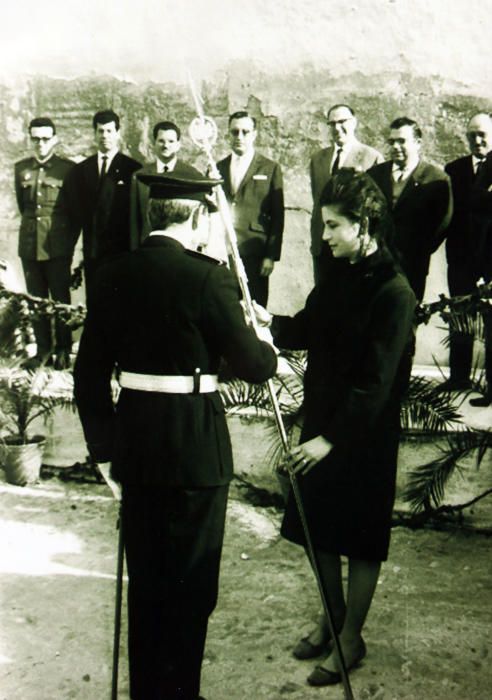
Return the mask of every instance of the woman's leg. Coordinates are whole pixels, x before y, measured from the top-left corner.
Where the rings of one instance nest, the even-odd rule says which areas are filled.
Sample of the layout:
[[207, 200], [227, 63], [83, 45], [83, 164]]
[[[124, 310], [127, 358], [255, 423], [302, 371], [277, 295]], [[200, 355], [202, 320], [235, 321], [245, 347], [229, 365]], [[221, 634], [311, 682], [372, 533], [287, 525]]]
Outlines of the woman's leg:
[[[349, 570], [346, 611], [344, 622], [340, 635], [340, 641], [346, 665], [349, 668], [361, 654], [361, 632], [371, 605], [378, 579], [381, 566], [380, 562], [349, 559]], [[338, 665], [336, 654], [332, 653], [323, 664], [324, 668], [333, 671], [338, 671]]]
[[[345, 617], [346, 606], [343, 589], [341, 559], [339, 555], [330, 554], [317, 551], [317, 560], [320, 577], [333, 615], [333, 621], [338, 632], [342, 629]], [[310, 643], [314, 645], [319, 645], [325, 642], [327, 637], [329, 637], [329, 627], [324, 610], [322, 610], [317, 624], [308, 637]]]

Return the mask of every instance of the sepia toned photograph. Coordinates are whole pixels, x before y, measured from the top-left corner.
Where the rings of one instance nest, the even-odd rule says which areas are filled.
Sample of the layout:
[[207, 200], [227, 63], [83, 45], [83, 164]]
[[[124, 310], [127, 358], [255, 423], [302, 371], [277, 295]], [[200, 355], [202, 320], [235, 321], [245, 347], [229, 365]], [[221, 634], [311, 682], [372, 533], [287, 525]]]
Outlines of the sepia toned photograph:
[[2, 9], [0, 57], [0, 700], [487, 700], [492, 683], [492, 70], [488, 59], [492, 22], [491, 0], [303, 0], [182, 0], [18, 1]]

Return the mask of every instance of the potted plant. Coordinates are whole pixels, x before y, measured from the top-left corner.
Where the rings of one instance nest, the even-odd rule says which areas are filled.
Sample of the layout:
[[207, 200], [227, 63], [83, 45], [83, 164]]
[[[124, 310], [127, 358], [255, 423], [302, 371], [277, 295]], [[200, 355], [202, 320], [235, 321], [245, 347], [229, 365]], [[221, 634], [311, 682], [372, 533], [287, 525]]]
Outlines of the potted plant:
[[16, 363], [5, 362], [0, 369], [0, 463], [5, 472], [7, 481], [12, 484], [23, 485], [37, 481], [39, 477], [45, 440], [45, 436], [30, 433], [33, 422], [40, 417], [46, 419], [56, 406], [73, 404], [71, 400], [47, 394], [47, 386], [49, 382], [49, 376], [42, 368], [35, 371], [22, 370]]

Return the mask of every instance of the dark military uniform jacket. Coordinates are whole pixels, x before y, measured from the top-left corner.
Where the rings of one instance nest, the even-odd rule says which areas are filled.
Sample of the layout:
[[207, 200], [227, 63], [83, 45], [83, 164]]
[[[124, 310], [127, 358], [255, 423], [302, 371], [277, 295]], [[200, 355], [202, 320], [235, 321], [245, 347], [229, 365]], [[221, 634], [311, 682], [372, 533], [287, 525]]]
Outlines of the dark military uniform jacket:
[[156, 484], [190, 488], [226, 484], [232, 476], [232, 452], [222, 402], [218, 392], [198, 394], [174, 394], [122, 389], [114, 410], [111, 392], [111, 378], [114, 367], [131, 372], [156, 375], [193, 376], [197, 367], [204, 374], [217, 374], [220, 362], [223, 357], [238, 377], [250, 382], [263, 382], [276, 372], [276, 357], [272, 347], [258, 339], [254, 331], [246, 325], [240, 304], [237, 283], [230, 270], [203, 256], [187, 252], [180, 243], [166, 236], [154, 235], [147, 238], [139, 249], [103, 266], [100, 270], [94, 289], [94, 302], [88, 313], [74, 370], [75, 395], [89, 450], [96, 461], [112, 461], [114, 476], [124, 484]]
[[217, 166], [224, 181], [223, 188], [228, 200], [231, 204], [233, 221], [238, 241], [239, 251], [242, 256], [270, 258], [276, 261], [280, 259], [284, 224], [283, 178], [280, 165], [256, 152], [237, 192], [232, 192], [230, 173], [231, 155], [220, 161]]
[[76, 239], [76, 233], [69, 223], [66, 200], [62, 191], [63, 182], [75, 164], [71, 161], [54, 155], [47, 162], [41, 163], [32, 156], [15, 163], [15, 189], [21, 220], [18, 248], [18, 254], [22, 259], [43, 261], [61, 257], [72, 257]]

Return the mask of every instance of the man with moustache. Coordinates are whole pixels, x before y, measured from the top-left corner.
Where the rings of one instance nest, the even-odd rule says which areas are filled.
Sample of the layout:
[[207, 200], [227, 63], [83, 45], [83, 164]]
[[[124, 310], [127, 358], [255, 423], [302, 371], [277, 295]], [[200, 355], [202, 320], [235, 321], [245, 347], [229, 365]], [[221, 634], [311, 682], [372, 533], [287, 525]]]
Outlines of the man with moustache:
[[150, 225], [148, 217], [149, 188], [138, 176], [171, 173], [177, 177], [200, 177], [201, 173], [191, 165], [178, 157], [181, 146], [181, 132], [178, 126], [170, 121], [159, 121], [153, 128], [153, 136], [155, 160], [134, 173], [132, 180], [130, 198], [130, 227], [131, 249], [136, 249], [150, 232]]
[[[70, 304], [70, 269], [75, 243], [76, 235], [68, 219], [66, 202], [62, 189], [63, 182], [74, 166], [73, 162], [55, 154], [55, 149], [58, 141], [54, 122], [48, 117], [37, 117], [29, 123], [29, 133], [33, 155], [15, 164], [15, 191], [21, 218], [18, 246], [28, 293], [40, 297], [50, 297], [55, 301]], [[43, 317], [33, 322], [37, 348], [37, 355], [25, 364], [31, 367], [52, 363], [53, 344], [50, 319]], [[56, 370], [69, 368], [72, 339], [69, 327], [57, 319], [55, 326], [55, 358], [54, 363]]]
[[399, 255], [402, 268], [408, 279], [418, 301], [422, 300], [431, 257], [444, 239], [446, 229], [451, 219], [452, 211], [452, 201], [451, 184], [448, 176], [440, 169], [420, 158], [422, 131], [415, 121], [407, 117], [401, 117], [391, 123], [388, 141], [390, 152], [390, 160], [374, 166], [368, 172], [386, 196], [392, 215], [394, 230], [393, 245]]
[[120, 118], [113, 110], [104, 110], [96, 113], [93, 118], [93, 124], [97, 153], [88, 157], [74, 167], [66, 181], [66, 189], [71, 219], [78, 230], [82, 229], [83, 243], [83, 261], [87, 296], [89, 296], [95, 272], [102, 264], [131, 249], [129, 216], [130, 210], [130, 189], [132, 174], [141, 167], [141, 163], [120, 152]]
[[232, 218], [238, 241], [239, 252], [247, 275], [251, 297], [264, 307], [268, 304], [269, 278], [274, 268], [275, 261], [280, 260], [284, 222], [283, 178], [280, 165], [257, 152], [254, 146], [257, 136], [256, 119], [245, 111], [238, 111], [229, 116], [229, 135], [232, 153], [217, 164], [218, 169], [224, 180], [223, 188], [227, 198], [231, 205]]
[[[476, 253], [477, 236], [471, 225], [471, 195], [480, 171], [484, 168], [487, 155], [492, 150], [492, 120], [490, 115], [485, 113], [477, 113], [468, 121], [466, 133], [470, 153], [445, 165], [445, 169], [451, 180], [454, 204], [453, 216], [447, 232], [446, 242], [447, 272], [450, 296], [470, 294], [475, 291], [477, 278]], [[441, 390], [452, 391], [462, 391], [470, 388], [470, 375], [472, 366], [474, 337], [470, 334], [450, 331], [449, 363], [450, 377], [440, 385]], [[471, 402], [478, 401], [472, 398]]]
[[382, 155], [375, 149], [359, 141], [356, 136], [357, 119], [351, 107], [345, 104], [335, 104], [328, 110], [327, 121], [331, 134], [331, 145], [318, 151], [312, 156], [310, 164], [310, 178], [313, 201], [313, 207], [311, 219], [311, 252], [313, 259], [314, 278], [317, 283], [326, 271], [327, 266], [332, 258], [330, 251], [322, 242], [323, 225], [319, 203], [320, 196], [325, 186], [330, 179], [341, 167], [352, 168], [358, 171], [365, 171], [374, 165], [383, 161]]

